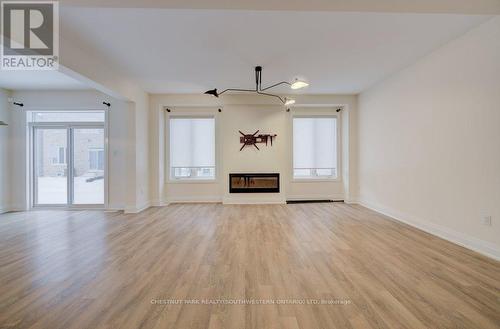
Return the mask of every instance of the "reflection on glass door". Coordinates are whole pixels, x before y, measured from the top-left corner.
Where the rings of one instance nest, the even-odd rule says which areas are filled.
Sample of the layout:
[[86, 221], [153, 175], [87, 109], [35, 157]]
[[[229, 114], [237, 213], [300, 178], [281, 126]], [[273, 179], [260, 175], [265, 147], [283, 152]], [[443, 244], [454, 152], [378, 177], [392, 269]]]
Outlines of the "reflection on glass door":
[[45, 128], [36, 128], [34, 131], [34, 163], [35, 203], [41, 205], [64, 205], [68, 203], [68, 182], [67, 178], [68, 174], [68, 136], [67, 129]]
[[104, 145], [104, 128], [72, 128], [72, 161], [73, 169], [72, 174], [73, 200], [73, 204], [83, 205], [84, 204], [104, 204], [104, 169], [105, 164]]

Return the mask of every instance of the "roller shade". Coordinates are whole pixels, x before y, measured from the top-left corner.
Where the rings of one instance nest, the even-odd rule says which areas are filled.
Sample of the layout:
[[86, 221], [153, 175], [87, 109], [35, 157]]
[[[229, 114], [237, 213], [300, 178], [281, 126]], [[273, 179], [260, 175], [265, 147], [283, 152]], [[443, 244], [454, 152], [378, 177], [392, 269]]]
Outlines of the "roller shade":
[[334, 117], [319, 117], [315, 118], [311, 117], [297, 117], [293, 119], [293, 163], [294, 169], [310, 169], [315, 168], [319, 169], [326, 168], [337, 168], [337, 119]]
[[170, 167], [215, 167], [215, 118], [170, 118]]

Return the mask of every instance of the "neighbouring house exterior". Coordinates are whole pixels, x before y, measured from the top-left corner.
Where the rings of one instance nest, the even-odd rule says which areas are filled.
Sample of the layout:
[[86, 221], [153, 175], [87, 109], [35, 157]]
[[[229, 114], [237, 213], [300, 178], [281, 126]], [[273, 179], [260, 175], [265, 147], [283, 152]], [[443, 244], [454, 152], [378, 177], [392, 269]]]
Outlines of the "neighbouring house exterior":
[[[74, 132], [74, 175], [91, 177], [102, 176], [104, 172], [104, 148], [103, 144], [104, 138], [104, 133], [102, 129], [76, 129]], [[67, 175], [68, 154], [66, 130], [54, 129], [44, 129], [38, 131], [37, 141], [40, 145], [37, 148], [37, 164], [38, 176], [47, 176], [51, 177]]]

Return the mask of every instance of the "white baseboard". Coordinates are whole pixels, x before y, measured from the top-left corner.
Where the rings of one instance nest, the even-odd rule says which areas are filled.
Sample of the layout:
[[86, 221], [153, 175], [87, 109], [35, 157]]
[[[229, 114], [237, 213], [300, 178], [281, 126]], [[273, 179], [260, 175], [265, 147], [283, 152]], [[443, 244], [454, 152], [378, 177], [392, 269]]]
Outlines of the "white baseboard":
[[187, 196], [183, 197], [175, 196], [167, 199], [168, 204], [169, 203], [220, 203], [222, 200], [220, 196]]
[[346, 198], [345, 200], [344, 198], [344, 203], [349, 204], [360, 204], [358, 199], [356, 198]]
[[382, 214], [426, 232], [451, 242], [469, 249], [496, 260], [500, 260], [500, 247], [490, 242], [479, 239], [451, 229], [444, 226], [426, 221], [411, 215], [405, 214], [399, 211], [388, 208], [375, 203], [364, 200], [358, 200], [357, 203], [367, 208]]
[[286, 200], [288, 201], [307, 200], [331, 200], [335, 201], [344, 200], [344, 195], [342, 194], [333, 194], [331, 195], [299, 195], [287, 196]]
[[261, 198], [243, 198], [232, 197], [230, 198], [224, 198], [223, 200], [223, 204], [231, 205], [242, 204], [286, 204], [286, 200], [281, 198], [277, 199]]
[[156, 207], [161, 207], [168, 206], [169, 203], [165, 201], [161, 200], [153, 200], [155, 201], [151, 201], [151, 206]]
[[15, 212], [26, 211], [30, 210], [23, 205], [7, 205], [3, 207], [0, 207], [0, 214], [10, 212]]
[[108, 204], [105, 210], [108, 211], [123, 211], [125, 210], [125, 206], [122, 204]]
[[146, 202], [142, 205], [135, 207], [125, 207], [124, 212], [126, 214], [136, 214], [141, 212], [151, 207], [151, 202], [149, 201], [147, 202]]
[[111, 208], [107, 208], [103, 210], [103, 212], [108, 213], [113, 213], [117, 212], [124, 211], [124, 209]]
[[11, 205], [7, 207], [7, 208], [9, 212], [20, 211], [28, 211], [31, 209], [25, 204], [11, 204]]

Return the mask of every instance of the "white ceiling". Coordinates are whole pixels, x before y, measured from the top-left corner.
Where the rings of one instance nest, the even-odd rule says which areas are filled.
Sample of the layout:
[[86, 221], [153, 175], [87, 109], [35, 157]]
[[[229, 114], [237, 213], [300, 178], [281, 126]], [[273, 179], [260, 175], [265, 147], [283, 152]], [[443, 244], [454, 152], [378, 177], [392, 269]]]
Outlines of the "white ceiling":
[[142, 88], [151, 93], [198, 93], [216, 87], [220, 89], [231, 87], [254, 88], [253, 66], [260, 65], [264, 66], [263, 79], [265, 84], [301, 77], [309, 80], [311, 85], [305, 93], [340, 93], [355, 94], [404, 67], [411, 64], [429, 52], [485, 21], [489, 16], [445, 14], [409, 14], [334, 12], [250, 11], [216, 10], [183, 10], [167, 9], [63, 7], [61, 21], [62, 40], [67, 39], [77, 40], [82, 46], [94, 48], [96, 52], [114, 64], [118, 70], [136, 80]]
[[379, 12], [436, 13], [477, 14], [500, 14], [500, 0], [494, 0], [346, 0], [313, 0], [301, 1], [279, 0], [158, 0], [59, 0], [63, 6], [77, 6], [123, 8], [158, 8], [181, 9], [221, 9], [244, 10], [321, 11]]
[[80, 90], [89, 89], [89, 87], [78, 81], [58, 71], [8, 71], [0, 70], [0, 88], [12, 90]]

